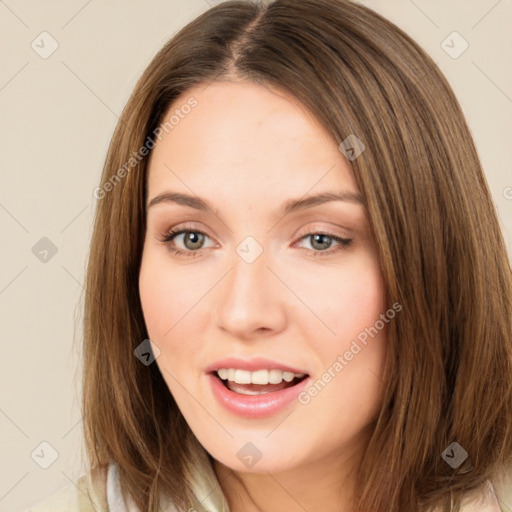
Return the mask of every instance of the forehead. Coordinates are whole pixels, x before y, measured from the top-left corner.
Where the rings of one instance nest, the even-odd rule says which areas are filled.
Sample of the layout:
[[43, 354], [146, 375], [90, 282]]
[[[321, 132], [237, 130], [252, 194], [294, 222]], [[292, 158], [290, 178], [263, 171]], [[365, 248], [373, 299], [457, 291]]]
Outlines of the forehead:
[[[211, 196], [236, 189], [237, 193], [248, 196], [264, 193], [270, 199], [273, 195], [277, 201], [285, 190], [289, 196], [303, 195], [318, 184], [325, 188], [358, 191], [352, 172], [335, 141], [316, 118], [292, 96], [281, 90], [271, 89], [249, 81], [239, 82], [226, 81], [200, 85], [188, 90], [175, 100], [164, 117], [164, 122], [174, 114], [172, 128], [165, 132], [152, 151], [148, 172], [148, 198], [169, 188]], [[194, 107], [179, 110], [192, 99], [196, 102]]]

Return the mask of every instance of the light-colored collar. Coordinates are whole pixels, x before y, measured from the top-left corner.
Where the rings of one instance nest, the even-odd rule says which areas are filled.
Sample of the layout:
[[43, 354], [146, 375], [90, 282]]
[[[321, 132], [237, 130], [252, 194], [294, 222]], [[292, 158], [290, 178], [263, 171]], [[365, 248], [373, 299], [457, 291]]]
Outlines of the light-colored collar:
[[[107, 500], [109, 512], [140, 512], [133, 502], [128, 498], [128, 504], [123, 498], [121, 492], [117, 464], [111, 463], [108, 468], [107, 479]], [[462, 502], [461, 512], [512, 512], [508, 507], [508, 501], [501, 504], [506, 508], [502, 509], [496, 498], [502, 498], [499, 493], [496, 493], [491, 482], [488, 482], [487, 490], [480, 496], [483, 501], [474, 500], [473, 496], [468, 495]], [[176, 511], [176, 508], [167, 502], [165, 510], [171, 512]]]
[[139, 512], [138, 508], [131, 502], [127, 504], [124, 499], [121, 492], [117, 464], [111, 463], [108, 468], [107, 479], [107, 500], [109, 512]]
[[[126, 501], [122, 496], [119, 479], [119, 474], [117, 465], [111, 462], [108, 467], [106, 489], [108, 509], [109, 512], [141, 512], [135, 504], [128, 496]], [[162, 504], [164, 512], [178, 512], [174, 505], [169, 500], [163, 500]]]

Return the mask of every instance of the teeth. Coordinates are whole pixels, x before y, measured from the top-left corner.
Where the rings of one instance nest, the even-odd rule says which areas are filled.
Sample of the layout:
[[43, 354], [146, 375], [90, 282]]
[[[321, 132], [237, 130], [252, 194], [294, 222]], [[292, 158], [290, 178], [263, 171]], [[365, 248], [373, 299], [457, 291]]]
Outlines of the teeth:
[[296, 374], [275, 369], [271, 370], [258, 370], [253, 372], [239, 369], [227, 369], [223, 368], [218, 370], [217, 373], [222, 380], [228, 380], [240, 384], [257, 384], [261, 385], [272, 384], [278, 384], [283, 381], [290, 382], [295, 378], [301, 378], [305, 376], [305, 373]]
[[250, 384], [251, 382], [251, 372], [246, 371], [237, 369], [236, 371], [235, 369], [235, 374], [234, 379], [235, 383], [242, 384]]

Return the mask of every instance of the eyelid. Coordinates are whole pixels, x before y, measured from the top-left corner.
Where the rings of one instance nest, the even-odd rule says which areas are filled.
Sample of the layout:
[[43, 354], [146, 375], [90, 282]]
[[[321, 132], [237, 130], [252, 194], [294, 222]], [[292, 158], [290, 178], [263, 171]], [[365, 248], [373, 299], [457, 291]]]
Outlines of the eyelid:
[[[303, 240], [309, 236], [316, 235], [324, 235], [334, 239], [338, 239], [346, 241], [351, 241], [352, 239], [339, 234], [333, 233], [328, 230], [316, 229], [311, 229], [304, 232], [303, 234], [297, 235], [296, 240], [293, 244], [295, 244]], [[165, 241], [170, 238], [174, 239], [178, 236], [187, 232], [199, 233], [207, 237], [211, 240], [215, 240], [209, 235], [200, 229], [183, 226], [178, 228], [172, 228], [168, 231], [164, 233], [162, 237], [163, 241]]]
[[[301, 238], [304, 236], [311, 234], [323, 233], [330, 236], [348, 239], [354, 238], [352, 234], [350, 234], [351, 230], [344, 228], [340, 226], [332, 227], [325, 227], [325, 222], [321, 226], [318, 222], [312, 226], [308, 224], [308, 227], [300, 230], [296, 237]], [[341, 233], [340, 230], [344, 230]]]
[[[307, 235], [322, 233], [334, 237], [349, 239], [353, 237], [353, 235], [349, 234], [351, 230], [345, 228], [345, 233], [338, 233], [334, 232], [334, 228], [327, 228], [314, 225], [300, 230], [298, 234], [294, 235], [294, 238], [302, 238]], [[214, 237], [208, 234], [207, 230], [199, 227], [195, 224], [186, 221], [182, 224], [178, 224], [168, 229], [163, 233], [162, 237], [164, 237], [172, 231], [175, 234], [181, 231], [192, 231], [201, 233], [207, 236], [214, 241]], [[339, 225], [336, 229], [340, 229]]]

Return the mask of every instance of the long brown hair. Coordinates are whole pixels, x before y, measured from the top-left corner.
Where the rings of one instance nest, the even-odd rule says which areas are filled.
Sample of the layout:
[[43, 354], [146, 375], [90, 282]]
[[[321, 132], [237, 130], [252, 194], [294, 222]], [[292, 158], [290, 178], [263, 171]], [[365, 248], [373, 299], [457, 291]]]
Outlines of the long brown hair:
[[[381, 407], [358, 471], [358, 511], [424, 511], [436, 506], [456, 511], [464, 492], [476, 489], [512, 462], [512, 294], [511, 269], [494, 206], [471, 135], [453, 91], [432, 59], [402, 30], [368, 8], [345, 0], [276, 0], [272, 2], [228, 1], [210, 9], [188, 24], [161, 49], [140, 78], [122, 114], [110, 144], [97, 197], [97, 208], [86, 279], [84, 334], [83, 411], [87, 454], [91, 467], [105, 467], [110, 461], [118, 464], [122, 489], [142, 511], [158, 511], [160, 491], [171, 497], [179, 508], [203, 510], [190, 483], [191, 460], [206, 467], [211, 460], [194, 436], [175, 403], [155, 363], [145, 367], [133, 352], [147, 336], [138, 290], [138, 277], [145, 231], [145, 184], [148, 156], [140, 157], [173, 102], [190, 87], [218, 79], [249, 80], [279, 88], [297, 98], [320, 120], [338, 144], [353, 134], [365, 144], [365, 151], [350, 163], [361, 194], [380, 258], [388, 305], [399, 302], [403, 308], [389, 328]], [[455, 441], [469, 454], [466, 463], [455, 469], [440, 455]]]

